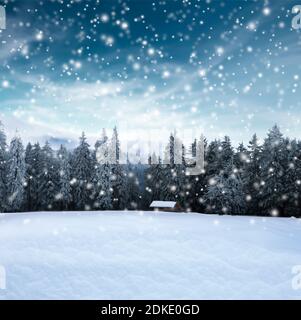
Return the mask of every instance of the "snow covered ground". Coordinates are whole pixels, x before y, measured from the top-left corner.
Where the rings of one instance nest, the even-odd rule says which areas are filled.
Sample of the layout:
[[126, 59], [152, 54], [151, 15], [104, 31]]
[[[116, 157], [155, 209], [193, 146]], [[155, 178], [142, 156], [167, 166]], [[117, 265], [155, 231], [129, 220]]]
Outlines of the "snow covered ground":
[[296, 219], [235, 217], [192, 214], [137, 212], [85, 212], [81, 213], [36, 213], [0, 215], [0, 265], [6, 269], [6, 290], [0, 290], [0, 299], [171, 299], [261, 299], [265, 298], [276, 299], [301, 298], [301, 290], [292, 290], [292, 266], [301, 265], [301, 221]]

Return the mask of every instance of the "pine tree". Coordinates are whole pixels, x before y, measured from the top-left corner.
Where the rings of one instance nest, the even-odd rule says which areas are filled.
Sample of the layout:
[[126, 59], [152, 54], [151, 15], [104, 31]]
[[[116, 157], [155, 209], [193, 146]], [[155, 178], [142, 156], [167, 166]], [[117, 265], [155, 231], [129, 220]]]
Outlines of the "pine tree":
[[4, 212], [6, 210], [7, 204], [7, 182], [8, 166], [7, 162], [8, 160], [8, 156], [6, 140], [6, 136], [3, 129], [1, 122], [0, 123], [0, 212]]
[[278, 195], [281, 196], [283, 209], [282, 216], [299, 216], [299, 208], [300, 186], [300, 176], [301, 170], [300, 166], [301, 152], [299, 149], [298, 143], [295, 139], [291, 141], [289, 138], [286, 138], [284, 142], [286, 147], [285, 153], [286, 159], [285, 171], [282, 182], [285, 187], [285, 193]]
[[259, 144], [258, 138], [255, 133], [249, 143], [247, 154], [247, 158], [244, 170], [242, 174], [244, 184], [244, 188], [246, 196], [247, 206], [247, 213], [253, 215], [260, 213], [259, 201], [260, 203], [260, 194], [261, 172], [261, 158], [262, 148]]
[[172, 200], [180, 202], [183, 206], [183, 201], [185, 194], [184, 188], [185, 180], [185, 149], [181, 140], [177, 137], [176, 133], [170, 135], [169, 142], [165, 149], [163, 164], [164, 168], [163, 172], [160, 172], [161, 176], [161, 189], [162, 187], [161, 194], [163, 200]]
[[[96, 170], [98, 166], [97, 153], [99, 146], [100, 148], [102, 144], [107, 143], [108, 143], [108, 137], [104, 128], [102, 131], [102, 137], [96, 141], [92, 154], [92, 168], [91, 177], [94, 177], [96, 173]], [[97, 191], [93, 186], [94, 190], [93, 192], [92, 199], [95, 195], [96, 190]]]
[[205, 154], [205, 168], [206, 176], [208, 180], [219, 173], [223, 168], [224, 167], [220, 159], [221, 159], [221, 155], [222, 149], [221, 143], [219, 140], [215, 140], [210, 143], [206, 149]]
[[34, 193], [35, 191], [33, 187], [34, 186], [33, 182], [34, 176], [34, 156], [33, 147], [31, 143], [28, 143], [28, 144], [25, 151], [26, 174], [26, 182], [25, 193], [26, 201], [25, 206], [26, 210], [30, 212], [34, 210], [34, 201], [35, 197]]
[[185, 205], [187, 209], [197, 212], [204, 212], [205, 208], [204, 203], [204, 196], [206, 188], [206, 155], [208, 147], [206, 137], [205, 139], [202, 135], [199, 141], [195, 140], [195, 155], [191, 154], [194, 158], [194, 160], [197, 156], [200, 158], [192, 162], [194, 167], [198, 165], [197, 160], [200, 164], [202, 160], [203, 162], [204, 168], [202, 168], [201, 173], [197, 175], [189, 175], [185, 177], [186, 189]]
[[238, 171], [242, 173], [244, 171], [246, 164], [249, 159], [248, 158], [248, 151], [245, 147], [243, 143], [240, 143], [238, 147], [234, 156], [234, 163], [235, 167]]
[[129, 159], [125, 168], [124, 170], [125, 172], [125, 182], [123, 185], [123, 189], [122, 191], [124, 195], [124, 197], [122, 197], [121, 208], [124, 209], [132, 209], [137, 210], [141, 202], [140, 184], [138, 176], [138, 172], [137, 167], [130, 163]]
[[24, 150], [21, 139], [18, 137], [14, 137], [10, 144], [9, 157], [9, 167], [7, 183], [8, 193], [8, 203], [9, 211], [18, 211], [22, 210], [22, 206], [24, 202], [25, 198], [24, 192], [25, 180], [26, 169], [25, 164]]
[[294, 171], [295, 171], [295, 175], [293, 179], [293, 183], [295, 184], [295, 191], [294, 195], [295, 199], [295, 205], [296, 209], [295, 210], [294, 215], [298, 217], [301, 217], [301, 142], [299, 141], [298, 141], [296, 146], [294, 158], [294, 162], [295, 166]]
[[88, 144], [84, 133], [83, 132], [80, 138], [80, 144], [74, 151], [72, 162], [72, 176], [71, 183], [73, 186], [73, 200], [75, 209], [80, 210], [86, 210], [90, 209], [91, 198], [90, 198], [92, 186], [91, 180], [92, 164], [92, 159]]
[[125, 202], [121, 199], [124, 195], [122, 191], [124, 188], [124, 184], [126, 183], [125, 178], [125, 173], [123, 167], [119, 164], [120, 156], [120, 143], [117, 129], [115, 126], [113, 133], [109, 146], [109, 151], [111, 167], [111, 177], [113, 193], [113, 208], [117, 210], [121, 209], [121, 203]]
[[95, 146], [95, 150], [96, 158], [97, 162], [95, 168], [95, 173], [93, 181], [95, 195], [94, 198], [94, 206], [103, 210], [108, 210], [112, 208], [112, 194], [111, 171], [111, 165], [109, 147], [108, 142], [108, 138], [104, 129], [103, 131], [102, 139], [97, 142]]
[[208, 204], [208, 210], [212, 212], [218, 213], [231, 214], [244, 214], [245, 210], [245, 196], [243, 190], [243, 185], [239, 173], [233, 169], [233, 165], [229, 164], [226, 169], [220, 172], [217, 176], [212, 179], [207, 192], [205, 196], [206, 201]]
[[140, 155], [140, 151], [138, 151], [139, 153], [139, 158], [138, 162], [135, 166], [135, 174], [137, 178], [138, 181], [139, 195], [138, 209], [142, 209], [150, 207], [148, 202], [146, 207], [145, 203], [144, 198], [145, 186], [146, 188], [145, 178], [145, 173], [147, 166], [148, 165], [142, 164], [142, 163]]
[[49, 143], [47, 141], [45, 145], [42, 149], [42, 166], [43, 172], [40, 178], [39, 194], [40, 198], [41, 210], [50, 210], [55, 208], [55, 201], [56, 201], [55, 197], [57, 193], [58, 189], [58, 166], [55, 158], [54, 157], [54, 153]]
[[222, 164], [223, 170], [228, 166], [233, 163], [234, 152], [232, 147], [230, 137], [226, 136], [225, 136], [223, 141], [221, 143], [221, 149], [222, 147], [221, 153], [221, 157], [220, 159]]
[[286, 200], [286, 194], [287, 186], [283, 184], [284, 176], [288, 165], [285, 140], [277, 125], [275, 125], [270, 131], [264, 142], [261, 160], [261, 166], [262, 170], [261, 179], [262, 179], [261, 184], [262, 188], [260, 204], [265, 213], [276, 215], [283, 215], [284, 211], [284, 203]]
[[176, 159], [177, 158], [176, 155], [178, 150], [176, 149], [175, 142], [175, 134], [171, 134], [169, 140], [168, 148], [169, 148], [170, 166], [172, 169], [175, 165]]
[[36, 143], [33, 147], [30, 158], [30, 160], [28, 163], [31, 168], [30, 176], [28, 177], [31, 177], [30, 187], [28, 190], [30, 199], [31, 206], [35, 211], [43, 209], [42, 208], [41, 200], [42, 198], [40, 185], [41, 187], [44, 172], [43, 167], [43, 155], [42, 150], [39, 143]]
[[115, 128], [114, 126], [113, 133], [111, 141], [111, 151], [110, 149], [111, 154], [110, 155], [111, 161], [114, 161], [114, 163], [119, 164], [121, 154], [120, 156], [121, 149], [120, 151], [120, 143], [118, 131], [116, 126]]
[[61, 145], [59, 150], [58, 153], [59, 173], [58, 194], [56, 195], [56, 199], [59, 203], [62, 210], [67, 210], [70, 208], [72, 200], [71, 180], [71, 170], [70, 157], [69, 153], [66, 148], [62, 145]]
[[169, 187], [170, 181], [168, 180], [167, 173], [170, 168], [169, 164], [163, 166], [161, 162], [162, 162], [160, 156], [158, 159], [157, 154], [153, 153], [149, 160], [149, 166], [146, 171], [146, 175], [145, 182], [146, 180], [147, 200], [147, 206], [149, 207], [150, 203], [155, 200], [168, 200], [170, 196], [170, 192]]
[[195, 158], [197, 154], [197, 139], [195, 139], [191, 145], [189, 151], [192, 157]]
[[[161, 193], [161, 199], [158, 200], [163, 200], [168, 201], [175, 200], [174, 196], [174, 192], [176, 191], [173, 183], [175, 166], [174, 161], [174, 137], [172, 136], [171, 135], [169, 144], [166, 147], [163, 163], [163, 170], [159, 173], [161, 174], [160, 179], [161, 183], [160, 184], [161, 190], [160, 195]], [[152, 176], [156, 176], [153, 174], [152, 172]], [[157, 168], [160, 169], [160, 166]], [[155, 199], [153, 200], [157, 200], [159, 199]], [[154, 165], [153, 163], [152, 166]], [[156, 179], [155, 177], [154, 180]]]

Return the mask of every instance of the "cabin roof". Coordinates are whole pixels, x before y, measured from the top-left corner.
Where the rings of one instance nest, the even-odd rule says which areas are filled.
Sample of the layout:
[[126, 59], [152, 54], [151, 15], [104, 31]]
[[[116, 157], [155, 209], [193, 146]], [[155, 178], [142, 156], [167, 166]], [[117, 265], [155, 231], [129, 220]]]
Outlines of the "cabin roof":
[[150, 206], [152, 208], [175, 208], [175, 207], [177, 203], [173, 201], [153, 201]]

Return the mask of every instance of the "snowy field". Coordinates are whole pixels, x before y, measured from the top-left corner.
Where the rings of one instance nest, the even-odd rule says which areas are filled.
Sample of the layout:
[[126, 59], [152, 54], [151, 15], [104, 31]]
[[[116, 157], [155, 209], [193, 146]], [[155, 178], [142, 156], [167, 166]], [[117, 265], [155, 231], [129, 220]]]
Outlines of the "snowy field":
[[0, 265], [6, 269], [6, 290], [0, 290], [0, 299], [247, 299], [278, 299], [301, 298], [301, 290], [292, 290], [292, 266], [301, 265], [301, 221], [296, 219], [235, 217], [188, 214], [139, 212], [102, 212], [82, 213], [37, 213], [0, 215]]

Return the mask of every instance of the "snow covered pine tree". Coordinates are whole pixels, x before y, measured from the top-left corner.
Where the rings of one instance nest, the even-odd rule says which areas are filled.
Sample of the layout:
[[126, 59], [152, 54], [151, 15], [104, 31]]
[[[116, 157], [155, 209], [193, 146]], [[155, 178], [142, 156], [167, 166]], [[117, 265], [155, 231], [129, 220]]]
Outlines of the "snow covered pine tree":
[[26, 171], [25, 162], [24, 150], [21, 139], [21, 138], [17, 136], [12, 139], [10, 146], [9, 155], [9, 166], [7, 182], [8, 190], [8, 210], [13, 212], [16, 211], [20, 211], [24, 202], [25, 198], [24, 194], [25, 182], [25, 175]]

